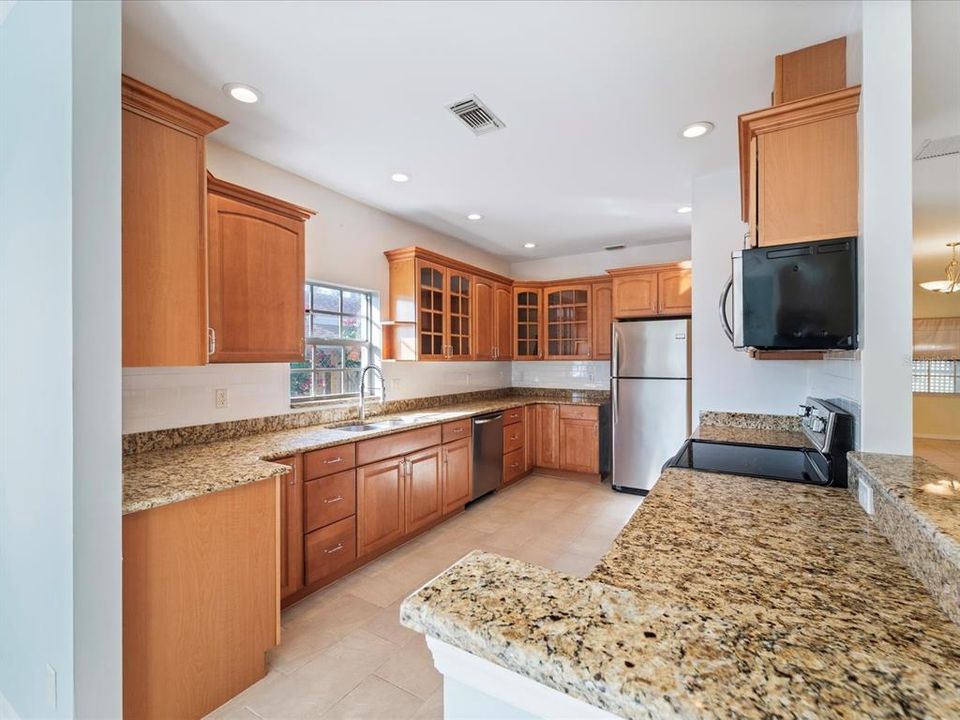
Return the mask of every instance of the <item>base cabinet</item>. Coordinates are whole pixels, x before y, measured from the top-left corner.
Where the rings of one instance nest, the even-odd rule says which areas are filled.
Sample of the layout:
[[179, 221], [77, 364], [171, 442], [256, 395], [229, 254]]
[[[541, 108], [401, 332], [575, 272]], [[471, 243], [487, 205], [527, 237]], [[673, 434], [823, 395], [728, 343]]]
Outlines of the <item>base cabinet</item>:
[[301, 456], [278, 460], [277, 463], [291, 466], [291, 471], [280, 478], [280, 594], [283, 599], [298, 590], [304, 585], [303, 544], [303, 499], [304, 495], [301, 479], [302, 473]]
[[557, 469], [559, 465], [559, 406], [552, 404], [539, 404], [537, 408], [538, 439], [537, 444], [537, 466], [550, 469]]
[[448, 515], [461, 510], [470, 499], [472, 492], [472, 443], [469, 437], [465, 438], [443, 445], [442, 489], [443, 514]]
[[359, 556], [363, 556], [394, 543], [403, 537], [405, 517], [404, 498], [404, 458], [393, 458], [357, 468], [357, 550]]
[[357, 557], [356, 536], [356, 516], [351, 516], [309, 533], [304, 537], [304, 550], [306, 583], [311, 584], [333, 575], [339, 570], [354, 561]]
[[560, 448], [560, 469], [569, 471], [595, 474], [599, 472], [599, 434], [597, 421], [561, 418], [559, 422]]
[[404, 502], [405, 512], [404, 535], [415, 532], [434, 523], [441, 518], [443, 513], [441, 475], [441, 446], [435, 446], [405, 457], [405, 477]]

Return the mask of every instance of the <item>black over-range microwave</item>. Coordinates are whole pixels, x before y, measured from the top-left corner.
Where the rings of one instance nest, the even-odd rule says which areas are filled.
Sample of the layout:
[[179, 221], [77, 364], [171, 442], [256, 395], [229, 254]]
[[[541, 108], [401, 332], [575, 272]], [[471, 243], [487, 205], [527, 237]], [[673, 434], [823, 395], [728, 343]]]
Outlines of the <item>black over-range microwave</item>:
[[[834, 351], [855, 349], [858, 345], [857, 237], [850, 237], [823, 241], [753, 248], [732, 253], [732, 274], [720, 298], [720, 314], [724, 330], [736, 348], [795, 351], [805, 350]], [[728, 298], [732, 295], [732, 323], [727, 316]]]

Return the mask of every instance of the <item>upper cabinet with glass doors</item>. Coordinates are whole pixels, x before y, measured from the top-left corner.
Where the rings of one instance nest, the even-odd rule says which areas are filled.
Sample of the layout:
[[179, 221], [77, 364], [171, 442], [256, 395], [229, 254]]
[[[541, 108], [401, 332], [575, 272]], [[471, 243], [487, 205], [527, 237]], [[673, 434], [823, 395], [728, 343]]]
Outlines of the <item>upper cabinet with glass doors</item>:
[[478, 358], [478, 334], [483, 328], [479, 321], [483, 310], [478, 305], [478, 278], [474, 273], [483, 271], [419, 248], [405, 248], [386, 253], [390, 274], [388, 298], [383, 308], [384, 358], [398, 360], [470, 360]]

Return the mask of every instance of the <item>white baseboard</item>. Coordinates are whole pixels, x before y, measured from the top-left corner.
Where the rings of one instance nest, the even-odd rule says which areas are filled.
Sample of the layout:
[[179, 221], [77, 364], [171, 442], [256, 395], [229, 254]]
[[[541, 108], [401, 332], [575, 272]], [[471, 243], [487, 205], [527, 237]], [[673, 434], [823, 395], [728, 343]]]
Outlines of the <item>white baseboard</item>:
[[4, 696], [2, 692], [0, 692], [0, 720], [19, 720], [19, 716]]
[[914, 433], [914, 438], [927, 439], [945, 440], [960, 441], [960, 435], [946, 435], [936, 434]]

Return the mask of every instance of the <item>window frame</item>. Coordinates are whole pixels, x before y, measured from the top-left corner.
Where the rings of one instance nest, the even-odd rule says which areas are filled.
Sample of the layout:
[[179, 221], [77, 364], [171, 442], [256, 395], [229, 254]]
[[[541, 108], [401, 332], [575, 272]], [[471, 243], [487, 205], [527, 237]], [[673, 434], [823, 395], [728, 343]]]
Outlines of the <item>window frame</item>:
[[[947, 359], [912, 359], [911, 388], [913, 394], [939, 396], [960, 395], [960, 361]], [[931, 377], [952, 379], [953, 386], [952, 390], [931, 389]], [[932, 373], [933, 365], [938, 363], [949, 363], [953, 369], [953, 373]], [[918, 372], [918, 366], [922, 366], [923, 372]]]
[[[294, 373], [310, 372], [312, 379], [311, 391], [316, 394], [317, 378], [320, 373], [339, 373], [341, 377], [341, 390], [345, 384], [345, 377], [348, 370], [358, 370], [346, 366], [346, 354], [348, 350], [360, 348], [361, 354], [360, 372], [365, 364], [378, 366], [373, 338], [375, 293], [369, 290], [307, 279], [304, 283], [305, 302], [304, 306], [304, 359], [297, 363], [290, 363], [288, 374], [288, 386], [292, 381]], [[312, 337], [307, 331], [308, 319], [315, 315], [336, 317], [341, 334], [343, 329], [343, 318], [360, 318], [363, 322], [365, 340], [356, 340], [342, 337], [330, 338]], [[314, 366], [312, 359], [309, 367], [296, 367], [307, 362], [308, 347], [339, 347], [343, 349], [343, 366], [338, 368], [319, 368]], [[296, 406], [341, 401], [359, 398], [359, 391], [303, 396], [293, 396], [292, 387], [288, 387], [290, 406]], [[316, 309], [313, 305], [314, 286], [339, 292], [339, 310]], [[357, 314], [343, 311], [343, 293], [363, 295], [365, 306], [365, 313]], [[367, 392], [367, 397], [373, 397], [375, 393], [372, 387]], [[309, 293], [310, 307], [306, 307], [306, 297]]]

